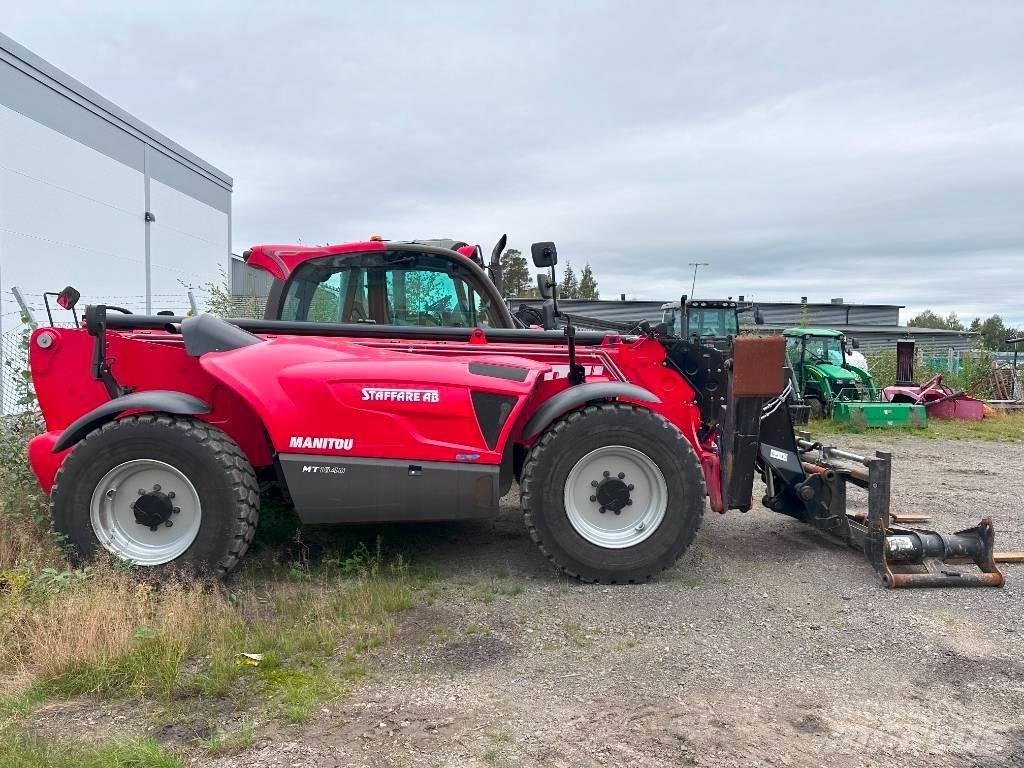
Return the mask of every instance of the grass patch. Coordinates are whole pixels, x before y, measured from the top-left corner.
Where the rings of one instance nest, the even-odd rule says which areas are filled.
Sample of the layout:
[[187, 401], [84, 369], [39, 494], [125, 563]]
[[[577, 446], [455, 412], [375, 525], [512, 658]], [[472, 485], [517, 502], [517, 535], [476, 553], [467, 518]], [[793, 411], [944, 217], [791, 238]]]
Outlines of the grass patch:
[[514, 597], [518, 596], [523, 593], [523, 588], [521, 584], [514, 582], [508, 582], [496, 576], [489, 579], [487, 583], [479, 586], [473, 592], [473, 597], [477, 600], [486, 604], [492, 604], [497, 596]]
[[6, 768], [38, 768], [43, 765], [49, 768], [182, 768], [181, 760], [166, 751], [152, 739], [136, 739], [118, 740], [93, 744], [74, 742], [46, 740], [15, 734], [4, 734], [0, 731], [0, 764]]
[[575, 622], [566, 621], [562, 623], [563, 630], [567, 636], [576, 647], [583, 648], [590, 646], [590, 641], [586, 636], [585, 632], [582, 626]]
[[203, 749], [208, 754], [216, 756], [237, 754], [251, 749], [255, 742], [255, 724], [248, 720], [243, 722], [237, 730], [231, 731], [222, 731], [211, 727], [211, 733], [203, 742]]
[[[300, 578], [290, 578], [286, 566], [249, 565], [231, 586], [172, 582], [155, 588], [130, 571], [102, 565], [88, 571], [84, 578], [68, 580], [43, 598], [25, 588], [0, 595], [0, 672], [28, 683], [19, 691], [0, 695], [0, 740], [17, 743], [28, 757], [57, 747], [20, 736], [19, 725], [42, 701], [92, 695], [109, 698], [133, 697], [143, 705], [174, 704], [176, 708], [197, 710], [208, 697], [227, 699], [234, 710], [296, 723], [308, 721], [324, 703], [345, 695], [352, 682], [367, 674], [359, 655], [387, 641], [396, 631], [395, 614], [411, 607], [417, 578], [410, 578], [404, 567], [371, 557], [357, 574], [343, 574], [337, 565], [304, 568]], [[208, 750], [230, 750], [244, 740], [244, 734], [214, 736], [224, 742], [205, 745]]]
[[855, 434], [861, 435], [869, 433], [873, 435], [900, 437], [915, 437], [925, 439], [972, 439], [997, 442], [1016, 442], [1024, 440], [1024, 412], [1010, 412], [987, 416], [979, 422], [956, 420], [930, 419], [927, 429], [911, 427], [889, 428], [874, 428], [860, 427], [847, 423], [837, 423], [827, 419], [811, 421], [808, 427], [813, 436]]

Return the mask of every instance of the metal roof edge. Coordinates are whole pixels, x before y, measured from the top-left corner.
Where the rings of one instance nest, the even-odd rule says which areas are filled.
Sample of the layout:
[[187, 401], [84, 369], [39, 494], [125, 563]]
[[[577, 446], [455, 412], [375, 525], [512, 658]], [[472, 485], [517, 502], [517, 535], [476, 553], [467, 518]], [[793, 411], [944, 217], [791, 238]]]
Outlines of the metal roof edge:
[[208, 163], [142, 121], [128, 113], [90, 88], [32, 52], [9, 37], [0, 32], [0, 59], [8, 62], [29, 76], [67, 96], [112, 124], [206, 176], [230, 191], [234, 185], [232, 177]]

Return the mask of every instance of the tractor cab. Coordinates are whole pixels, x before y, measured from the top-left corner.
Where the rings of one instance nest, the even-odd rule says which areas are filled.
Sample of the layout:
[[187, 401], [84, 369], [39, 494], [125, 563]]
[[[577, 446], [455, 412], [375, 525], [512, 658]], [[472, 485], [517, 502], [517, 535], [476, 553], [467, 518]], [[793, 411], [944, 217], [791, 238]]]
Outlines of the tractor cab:
[[733, 339], [740, 334], [739, 316], [740, 312], [754, 311], [756, 323], [759, 319], [759, 313], [750, 305], [741, 306], [738, 302], [731, 300], [689, 300], [684, 295], [680, 302], [672, 302], [662, 305], [662, 324], [667, 334], [690, 339], [726, 352], [731, 346]]
[[849, 365], [845, 356], [845, 338], [841, 332], [829, 329], [815, 328], [789, 328], [782, 333], [786, 340], [787, 355], [805, 404], [810, 408], [810, 415], [815, 418], [821, 418], [831, 414], [835, 404], [841, 401], [861, 401], [874, 399], [874, 384], [867, 372]]

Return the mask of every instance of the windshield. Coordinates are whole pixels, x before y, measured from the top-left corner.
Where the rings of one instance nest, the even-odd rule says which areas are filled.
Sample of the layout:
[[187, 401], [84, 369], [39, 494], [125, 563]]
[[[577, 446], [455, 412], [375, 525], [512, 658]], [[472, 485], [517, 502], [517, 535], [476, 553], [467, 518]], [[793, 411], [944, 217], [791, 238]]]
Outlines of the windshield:
[[739, 336], [739, 329], [735, 309], [728, 308], [688, 307], [689, 327], [689, 332], [691, 336], [723, 338], [729, 336]]
[[[844, 365], [844, 356], [841, 337], [808, 337], [806, 341], [806, 361], [812, 363], [825, 363], [840, 366]], [[790, 337], [787, 342], [787, 346], [790, 352], [791, 359], [795, 362], [799, 362], [802, 339]]]
[[499, 326], [500, 318], [490, 306], [485, 292], [478, 289], [475, 276], [466, 268], [438, 255], [403, 251], [366, 254], [347, 254], [308, 261], [299, 267], [289, 282], [280, 315], [281, 320], [469, 328]]

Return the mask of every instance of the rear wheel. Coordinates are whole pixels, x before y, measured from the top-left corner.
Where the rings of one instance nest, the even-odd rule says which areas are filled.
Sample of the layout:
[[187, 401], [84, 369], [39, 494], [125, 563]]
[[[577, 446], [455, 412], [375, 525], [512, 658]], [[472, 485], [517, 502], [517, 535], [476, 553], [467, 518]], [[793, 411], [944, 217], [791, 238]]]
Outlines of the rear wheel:
[[674, 563], [692, 542], [702, 519], [706, 496], [702, 470], [692, 446], [681, 433], [664, 418], [646, 409], [622, 404], [602, 404], [570, 413], [551, 426], [533, 447], [525, 463], [522, 480], [522, 504], [526, 523], [535, 542], [560, 569], [583, 580], [609, 583], [645, 581]]
[[201, 421], [158, 414], [143, 414], [111, 422], [86, 436], [64, 460], [51, 493], [51, 510], [55, 528], [66, 535], [77, 559], [91, 560], [102, 547], [118, 558], [146, 567], [180, 570], [200, 575], [222, 575], [234, 567], [249, 546], [257, 521], [259, 500], [258, 487], [253, 469], [238, 446], [223, 431]]
[[826, 415], [825, 407], [822, 401], [818, 397], [810, 396], [804, 399], [809, 408], [809, 416], [813, 419], [823, 419]]

